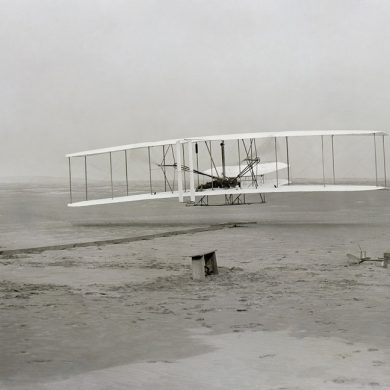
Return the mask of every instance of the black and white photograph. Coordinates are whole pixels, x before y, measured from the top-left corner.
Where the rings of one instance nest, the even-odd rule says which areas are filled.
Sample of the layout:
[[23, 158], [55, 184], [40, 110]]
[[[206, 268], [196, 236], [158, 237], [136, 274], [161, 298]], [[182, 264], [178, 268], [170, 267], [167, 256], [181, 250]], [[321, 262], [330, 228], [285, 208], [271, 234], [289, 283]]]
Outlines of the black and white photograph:
[[381, 0], [0, 0], [0, 309], [0, 390], [355, 390], [390, 389], [390, 81], [390, 1]]

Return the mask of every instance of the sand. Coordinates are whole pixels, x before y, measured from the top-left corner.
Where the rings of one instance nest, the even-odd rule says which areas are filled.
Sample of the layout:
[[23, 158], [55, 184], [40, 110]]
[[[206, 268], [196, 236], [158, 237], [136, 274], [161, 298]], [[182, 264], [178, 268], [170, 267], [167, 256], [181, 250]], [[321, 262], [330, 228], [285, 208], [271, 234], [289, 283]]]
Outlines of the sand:
[[[95, 220], [90, 216], [89, 226], [71, 220], [67, 222], [66, 242], [72, 242], [72, 226], [84, 231], [83, 238], [104, 239], [113, 237], [117, 226], [117, 238], [125, 237], [129, 229], [136, 235], [157, 232], [152, 228], [158, 224], [158, 232], [217, 223], [240, 221], [257, 222], [222, 229], [109, 245], [2, 256], [0, 260], [0, 318], [1, 324], [0, 389], [7, 389], [357, 389], [390, 389], [390, 288], [390, 270], [382, 268], [379, 263], [352, 264], [345, 255], [349, 252], [358, 254], [357, 242], [371, 255], [379, 255], [389, 249], [389, 203], [385, 194], [373, 195], [368, 194], [347, 198], [337, 195], [329, 203], [324, 197], [311, 204], [310, 196], [295, 197], [286, 209], [281, 198], [263, 205], [207, 208], [188, 208], [171, 203], [164, 209], [159, 205], [146, 216], [141, 229], [142, 215], [137, 213], [134, 221], [114, 210], [111, 226], [100, 220], [99, 210]], [[189, 255], [210, 248], [216, 249], [220, 274], [208, 277], [204, 282], [192, 281]], [[39, 242], [21, 240], [2, 246], [8, 250]], [[41, 244], [54, 243], [53, 237], [46, 234]], [[163, 224], [164, 212], [172, 216]]]

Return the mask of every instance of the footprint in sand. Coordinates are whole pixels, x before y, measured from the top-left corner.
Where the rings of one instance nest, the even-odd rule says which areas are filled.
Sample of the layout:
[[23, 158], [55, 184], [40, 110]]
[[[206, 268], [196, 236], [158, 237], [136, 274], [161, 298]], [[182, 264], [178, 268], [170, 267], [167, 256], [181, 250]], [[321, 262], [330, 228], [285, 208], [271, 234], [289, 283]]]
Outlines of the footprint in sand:
[[265, 355], [260, 355], [259, 357], [260, 359], [267, 358], [271, 358], [276, 356], [276, 354], [263, 354]]
[[356, 382], [356, 379], [354, 378], [347, 378], [343, 377], [339, 377], [332, 380], [332, 382], [339, 384], [345, 384], [352, 383]]
[[351, 356], [348, 354], [338, 354], [337, 356], [343, 359], [346, 359], [347, 358]]

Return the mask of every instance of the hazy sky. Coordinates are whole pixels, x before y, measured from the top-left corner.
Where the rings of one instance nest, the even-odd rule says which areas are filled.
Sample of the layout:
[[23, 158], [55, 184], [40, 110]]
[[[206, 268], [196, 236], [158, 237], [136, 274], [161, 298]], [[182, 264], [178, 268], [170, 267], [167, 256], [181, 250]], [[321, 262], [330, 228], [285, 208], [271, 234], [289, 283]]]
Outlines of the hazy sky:
[[168, 138], [224, 133], [289, 129], [389, 129], [390, 87], [390, 0], [217, 0], [0, 0], [0, 119], [0, 176], [29, 175], [66, 176], [65, 153], [105, 146]]

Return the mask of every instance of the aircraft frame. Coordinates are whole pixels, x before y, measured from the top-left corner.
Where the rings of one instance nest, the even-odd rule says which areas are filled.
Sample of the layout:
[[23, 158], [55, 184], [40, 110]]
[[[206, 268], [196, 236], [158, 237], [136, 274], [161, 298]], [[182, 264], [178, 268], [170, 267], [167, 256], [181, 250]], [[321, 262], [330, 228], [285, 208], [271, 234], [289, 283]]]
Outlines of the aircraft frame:
[[[265, 202], [265, 194], [270, 193], [356, 191], [378, 190], [387, 188], [385, 138], [387, 132], [375, 130], [313, 130], [311, 131], [288, 131], [249, 133], [187, 138], [132, 144], [68, 154], [69, 183], [70, 207], [76, 207], [109, 204], [145, 200], [178, 198], [179, 202], [186, 202], [192, 205], [208, 205], [209, 196], [224, 195], [225, 204], [246, 204], [245, 196], [249, 194], [259, 194], [261, 202]], [[341, 183], [336, 175], [335, 148], [336, 139], [340, 136], [364, 136], [372, 139], [374, 151], [375, 185], [356, 185]], [[291, 174], [289, 140], [296, 137], [318, 137], [321, 147], [322, 184], [294, 184]], [[109, 155], [111, 198], [90, 199], [88, 185], [88, 158], [95, 155]], [[148, 169], [149, 189], [148, 193], [134, 194], [130, 193], [128, 161], [128, 152], [135, 149], [146, 149], [148, 157]], [[112, 155], [118, 152], [124, 153], [125, 169], [126, 196], [115, 196], [114, 189]], [[85, 200], [74, 202], [72, 184], [72, 160], [80, 158], [84, 160]], [[163, 179], [163, 191], [156, 191], [152, 177], [151, 150], [161, 149], [161, 160], [158, 166], [161, 170]], [[275, 162], [262, 162], [256, 140], [272, 139]], [[231, 166], [226, 165], [225, 142], [236, 143], [237, 161], [239, 165]], [[325, 174], [324, 138], [329, 138], [331, 145], [331, 178]], [[380, 185], [378, 158], [378, 139], [382, 139], [383, 185]], [[199, 166], [199, 150], [202, 145], [209, 163], [209, 169], [203, 170]], [[286, 161], [282, 162], [277, 149], [283, 148]], [[222, 166], [217, 166], [216, 159], [218, 152], [222, 161]], [[280, 171], [287, 169], [287, 179], [281, 178]], [[212, 149], [216, 141], [220, 144], [219, 152]], [[169, 170], [174, 170], [173, 181], [169, 177]], [[266, 179], [271, 172], [276, 178], [272, 180]], [[200, 178], [210, 180], [205, 184], [200, 184]]]

